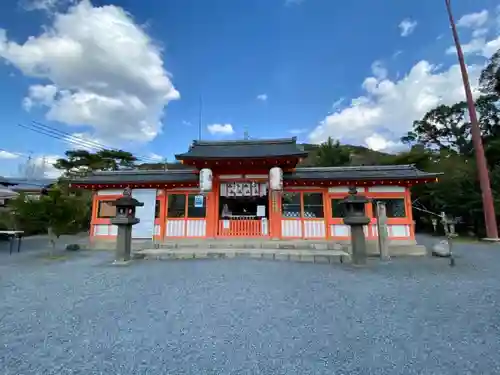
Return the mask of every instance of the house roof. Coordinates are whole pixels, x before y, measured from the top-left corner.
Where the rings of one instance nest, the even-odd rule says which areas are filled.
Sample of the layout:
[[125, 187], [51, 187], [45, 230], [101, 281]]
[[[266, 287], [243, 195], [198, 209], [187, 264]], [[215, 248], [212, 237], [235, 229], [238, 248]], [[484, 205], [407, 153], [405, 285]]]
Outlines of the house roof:
[[[377, 180], [397, 180], [401, 179], [410, 180], [427, 179], [434, 178], [440, 175], [439, 173], [428, 173], [419, 170], [412, 165], [390, 165], [388, 166], [358, 166], [336, 167], [314, 168], [297, 168], [292, 172], [284, 173], [284, 180], [318, 180], [349, 181], [358, 180], [362, 181]], [[198, 182], [198, 174], [196, 170], [192, 169], [186, 169], [184, 170], [169, 170], [165, 171], [153, 170], [140, 170], [105, 172], [96, 172], [86, 177], [72, 179], [71, 184], [76, 185], [114, 184], [169, 183]]]
[[12, 179], [1, 176], [0, 177], [0, 185], [7, 186], [11, 186], [16, 184], [12, 181]]
[[441, 175], [441, 173], [430, 173], [419, 170], [413, 165], [375, 165], [373, 166], [352, 166], [309, 168], [296, 168], [293, 172], [284, 174], [284, 180], [292, 180], [296, 179], [305, 180], [386, 180], [404, 179], [408, 180], [432, 178]]
[[188, 152], [175, 155], [176, 159], [180, 160], [195, 159], [228, 159], [251, 158], [282, 157], [305, 157], [308, 153], [303, 150], [296, 142], [296, 137], [291, 138], [262, 140], [247, 140], [225, 141], [194, 141]]
[[70, 182], [75, 185], [84, 184], [128, 184], [151, 183], [189, 182], [194, 182], [198, 181], [198, 175], [196, 170], [188, 169], [180, 169], [178, 170], [168, 170], [164, 171], [160, 170], [141, 170], [119, 171], [93, 172], [95, 173], [85, 177], [71, 179]]
[[34, 179], [16, 178], [9, 179], [14, 185], [12, 189], [16, 191], [38, 191], [44, 188], [48, 188], [57, 182], [57, 179], [45, 178]]

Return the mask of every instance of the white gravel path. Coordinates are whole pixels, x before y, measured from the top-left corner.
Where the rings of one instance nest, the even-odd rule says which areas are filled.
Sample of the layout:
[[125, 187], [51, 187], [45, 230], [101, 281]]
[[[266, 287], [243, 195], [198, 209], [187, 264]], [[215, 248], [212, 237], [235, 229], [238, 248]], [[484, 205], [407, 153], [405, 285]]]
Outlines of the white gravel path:
[[385, 374], [500, 374], [500, 246], [459, 245], [457, 267], [449, 268], [446, 261], [426, 258], [394, 260], [385, 265], [372, 260], [366, 269], [354, 269], [345, 265], [335, 265], [236, 259], [228, 260], [138, 261], [127, 267], [109, 267], [110, 252], [79, 253], [64, 261], [46, 261], [26, 256], [0, 264], [0, 375], [55, 374], [135, 374], [187, 374], [191, 375], [214, 374]]

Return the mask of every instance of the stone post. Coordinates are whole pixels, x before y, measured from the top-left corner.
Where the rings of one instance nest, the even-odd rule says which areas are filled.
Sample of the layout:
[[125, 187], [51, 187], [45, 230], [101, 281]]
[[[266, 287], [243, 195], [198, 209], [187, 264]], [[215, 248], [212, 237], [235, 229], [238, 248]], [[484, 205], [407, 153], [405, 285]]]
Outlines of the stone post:
[[366, 264], [367, 253], [365, 236], [363, 226], [361, 225], [351, 225], [351, 232], [352, 254], [352, 261], [354, 265], [362, 265]]
[[135, 217], [135, 213], [136, 207], [144, 206], [142, 205], [144, 204], [131, 197], [131, 191], [128, 187], [123, 193], [123, 197], [117, 199], [113, 204], [117, 208], [116, 217], [111, 218], [111, 224], [118, 226], [117, 233], [115, 260], [114, 264], [121, 264], [126, 263], [131, 259], [132, 237], [132, 226], [139, 223], [139, 219]]
[[125, 225], [121, 224], [122, 225], [118, 225], [117, 234], [117, 243], [115, 257], [115, 261], [120, 262], [128, 262], [131, 258], [131, 248], [132, 240], [131, 242], [132, 232], [132, 225]]
[[364, 196], [357, 195], [357, 190], [355, 186], [349, 187], [349, 194], [342, 202], [346, 209], [346, 214], [343, 220], [344, 224], [350, 226], [352, 250], [352, 261], [354, 265], [362, 265], [366, 264], [367, 253], [366, 248], [366, 241], [364, 231], [364, 227], [370, 222], [370, 218], [367, 217], [365, 213], [365, 204], [368, 203], [368, 199]]
[[378, 229], [378, 235], [380, 254], [380, 260], [390, 260], [389, 247], [388, 231], [387, 218], [386, 208], [385, 203], [381, 202], [377, 202], [377, 206], [376, 207], [377, 211]]

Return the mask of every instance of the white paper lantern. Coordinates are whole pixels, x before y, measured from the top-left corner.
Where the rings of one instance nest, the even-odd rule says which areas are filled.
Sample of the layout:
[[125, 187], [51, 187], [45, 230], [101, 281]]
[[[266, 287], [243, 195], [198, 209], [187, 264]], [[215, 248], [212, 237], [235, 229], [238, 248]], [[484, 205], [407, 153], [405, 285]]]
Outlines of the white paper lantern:
[[200, 170], [199, 179], [199, 184], [201, 192], [210, 192], [212, 189], [212, 173], [211, 169], [205, 168]]
[[281, 191], [283, 188], [283, 172], [281, 168], [277, 167], [274, 167], [270, 169], [269, 175], [269, 179], [270, 189], [273, 191]]

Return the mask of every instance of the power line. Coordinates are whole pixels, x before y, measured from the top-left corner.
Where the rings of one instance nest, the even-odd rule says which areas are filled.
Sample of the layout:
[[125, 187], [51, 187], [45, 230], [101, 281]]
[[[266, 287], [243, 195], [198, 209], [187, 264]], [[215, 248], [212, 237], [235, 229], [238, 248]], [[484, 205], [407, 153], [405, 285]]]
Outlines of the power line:
[[90, 149], [91, 148], [105, 148], [109, 149], [112, 147], [108, 147], [99, 143], [95, 141], [89, 140], [82, 138], [61, 130], [51, 127], [50, 126], [36, 121], [32, 121], [33, 125], [33, 126], [49, 130], [58, 134], [70, 138], [68, 139], [73, 139], [82, 143], [88, 144]]
[[[85, 139], [81, 137], [73, 135], [67, 132], [57, 129], [45, 124], [36, 121], [32, 121], [32, 126], [49, 132], [54, 133], [62, 137], [62, 139], [66, 140], [70, 139], [75, 141], [83, 145], [88, 148], [101, 150], [108, 149], [119, 151], [123, 151], [95, 141]], [[141, 161], [154, 162], [157, 160], [148, 157], [137, 155], [136, 158]]]
[[[44, 124], [38, 122], [34, 121], [31, 125], [17, 124], [19, 126], [37, 133], [53, 138], [57, 140], [61, 140], [67, 143], [80, 147], [87, 148], [91, 150], [99, 150], [97, 151], [108, 149], [118, 151], [123, 151], [115, 148], [104, 145], [95, 141], [90, 140], [86, 140], [82, 138], [63, 131], [56, 129]], [[157, 163], [157, 160], [147, 157], [138, 155], [134, 157], [139, 161], [147, 163]]]

